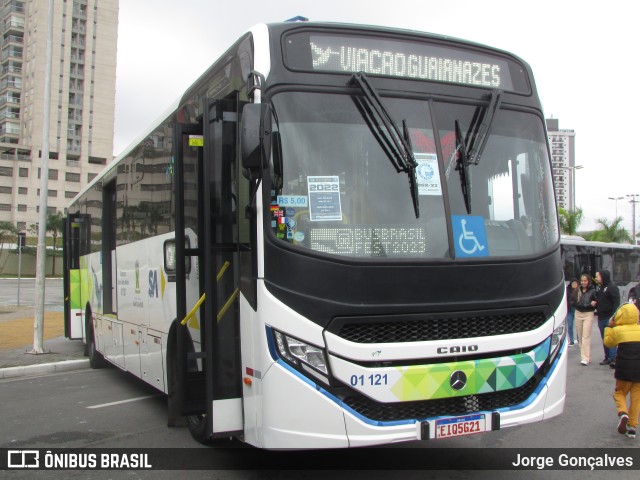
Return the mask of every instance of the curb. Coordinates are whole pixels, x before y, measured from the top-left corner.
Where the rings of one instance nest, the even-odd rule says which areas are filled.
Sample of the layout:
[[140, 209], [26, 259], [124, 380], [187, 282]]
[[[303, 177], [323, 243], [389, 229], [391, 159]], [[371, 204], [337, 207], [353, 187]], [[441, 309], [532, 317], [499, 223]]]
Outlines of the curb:
[[68, 360], [59, 362], [39, 364], [35, 365], [0, 368], [0, 379], [4, 379], [39, 375], [44, 374], [84, 369], [89, 367], [89, 359], [80, 359], [78, 360]]

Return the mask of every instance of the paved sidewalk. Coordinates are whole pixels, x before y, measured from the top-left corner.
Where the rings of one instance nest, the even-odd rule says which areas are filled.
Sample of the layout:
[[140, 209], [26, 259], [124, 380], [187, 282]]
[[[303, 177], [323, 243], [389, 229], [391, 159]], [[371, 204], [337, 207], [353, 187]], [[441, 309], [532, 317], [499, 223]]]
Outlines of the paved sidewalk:
[[79, 340], [70, 340], [64, 337], [64, 328], [63, 313], [58, 311], [45, 311], [44, 326], [44, 339], [43, 346], [45, 353], [41, 354], [34, 354], [30, 353], [33, 347], [33, 327], [35, 315], [33, 307], [4, 306], [0, 306], [0, 379], [19, 376], [43, 374], [58, 371], [88, 367], [88, 360], [84, 355], [84, 344]]

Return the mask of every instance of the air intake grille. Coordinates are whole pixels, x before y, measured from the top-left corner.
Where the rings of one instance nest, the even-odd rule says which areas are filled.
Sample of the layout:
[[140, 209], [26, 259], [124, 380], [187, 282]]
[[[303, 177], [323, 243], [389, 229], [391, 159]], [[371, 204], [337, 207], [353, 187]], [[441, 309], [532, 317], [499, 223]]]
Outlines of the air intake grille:
[[459, 339], [501, 335], [529, 331], [539, 328], [546, 320], [545, 316], [539, 312], [475, 316], [459, 318], [429, 318], [422, 320], [395, 320], [368, 322], [360, 322], [345, 320], [338, 333], [341, 338], [357, 343], [383, 343], [427, 341]]
[[421, 420], [437, 416], [448, 415], [459, 415], [481, 411], [490, 411], [501, 408], [517, 405], [528, 399], [539, 383], [540, 377], [536, 375], [527, 383], [519, 388], [483, 394], [425, 401], [390, 403], [380, 403], [361, 395], [348, 397], [343, 400], [344, 404], [363, 416], [369, 419], [381, 422], [386, 422], [408, 420]]

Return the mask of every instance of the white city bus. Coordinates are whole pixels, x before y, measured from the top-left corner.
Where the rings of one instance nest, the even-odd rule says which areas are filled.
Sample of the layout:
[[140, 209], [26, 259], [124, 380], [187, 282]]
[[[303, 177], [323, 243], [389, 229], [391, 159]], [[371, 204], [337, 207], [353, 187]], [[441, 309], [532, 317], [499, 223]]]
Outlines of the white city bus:
[[587, 273], [593, 280], [597, 271], [608, 270], [611, 274], [611, 279], [619, 288], [622, 302], [626, 301], [630, 290], [637, 285], [640, 280], [640, 246], [636, 245], [593, 241], [587, 241], [578, 236], [566, 236], [562, 235], [561, 240], [562, 257], [565, 279], [567, 283], [573, 278], [579, 279], [580, 275]]
[[557, 218], [544, 118], [529, 65], [506, 52], [447, 37], [385, 28], [305, 22], [259, 25], [247, 32], [198, 79], [172, 108], [71, 202], [66, 213], [65, 273], [67, 333], [70, 338], [83, 338], [92, 367], [113, 364], [167, 393], [169, 425], [185, 420], [197, 441], [230, 436], [262, 448], [340, 448], [452, 437], [541, 421], [563, 412], [566, 371], [564, 289]]

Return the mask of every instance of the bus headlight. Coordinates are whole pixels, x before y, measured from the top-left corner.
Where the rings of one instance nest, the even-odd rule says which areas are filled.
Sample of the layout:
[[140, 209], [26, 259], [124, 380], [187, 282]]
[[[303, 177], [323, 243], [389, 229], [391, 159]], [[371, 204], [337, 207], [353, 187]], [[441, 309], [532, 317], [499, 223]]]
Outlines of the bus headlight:
[[323, 349], [309, 344], [274, 330], [275, 339], [277, 348], [280, 355], [287, 360], [297, 366], [301, 366], [307, 365], [320, 372], [325, 375], [328, 375], [325, 357]]
[[560, 325], [556, 326], [552, 334], [550, 350], [550, 361], [553, 362], [564, 340], [566, 332], [566, 320], [563, 320]]

